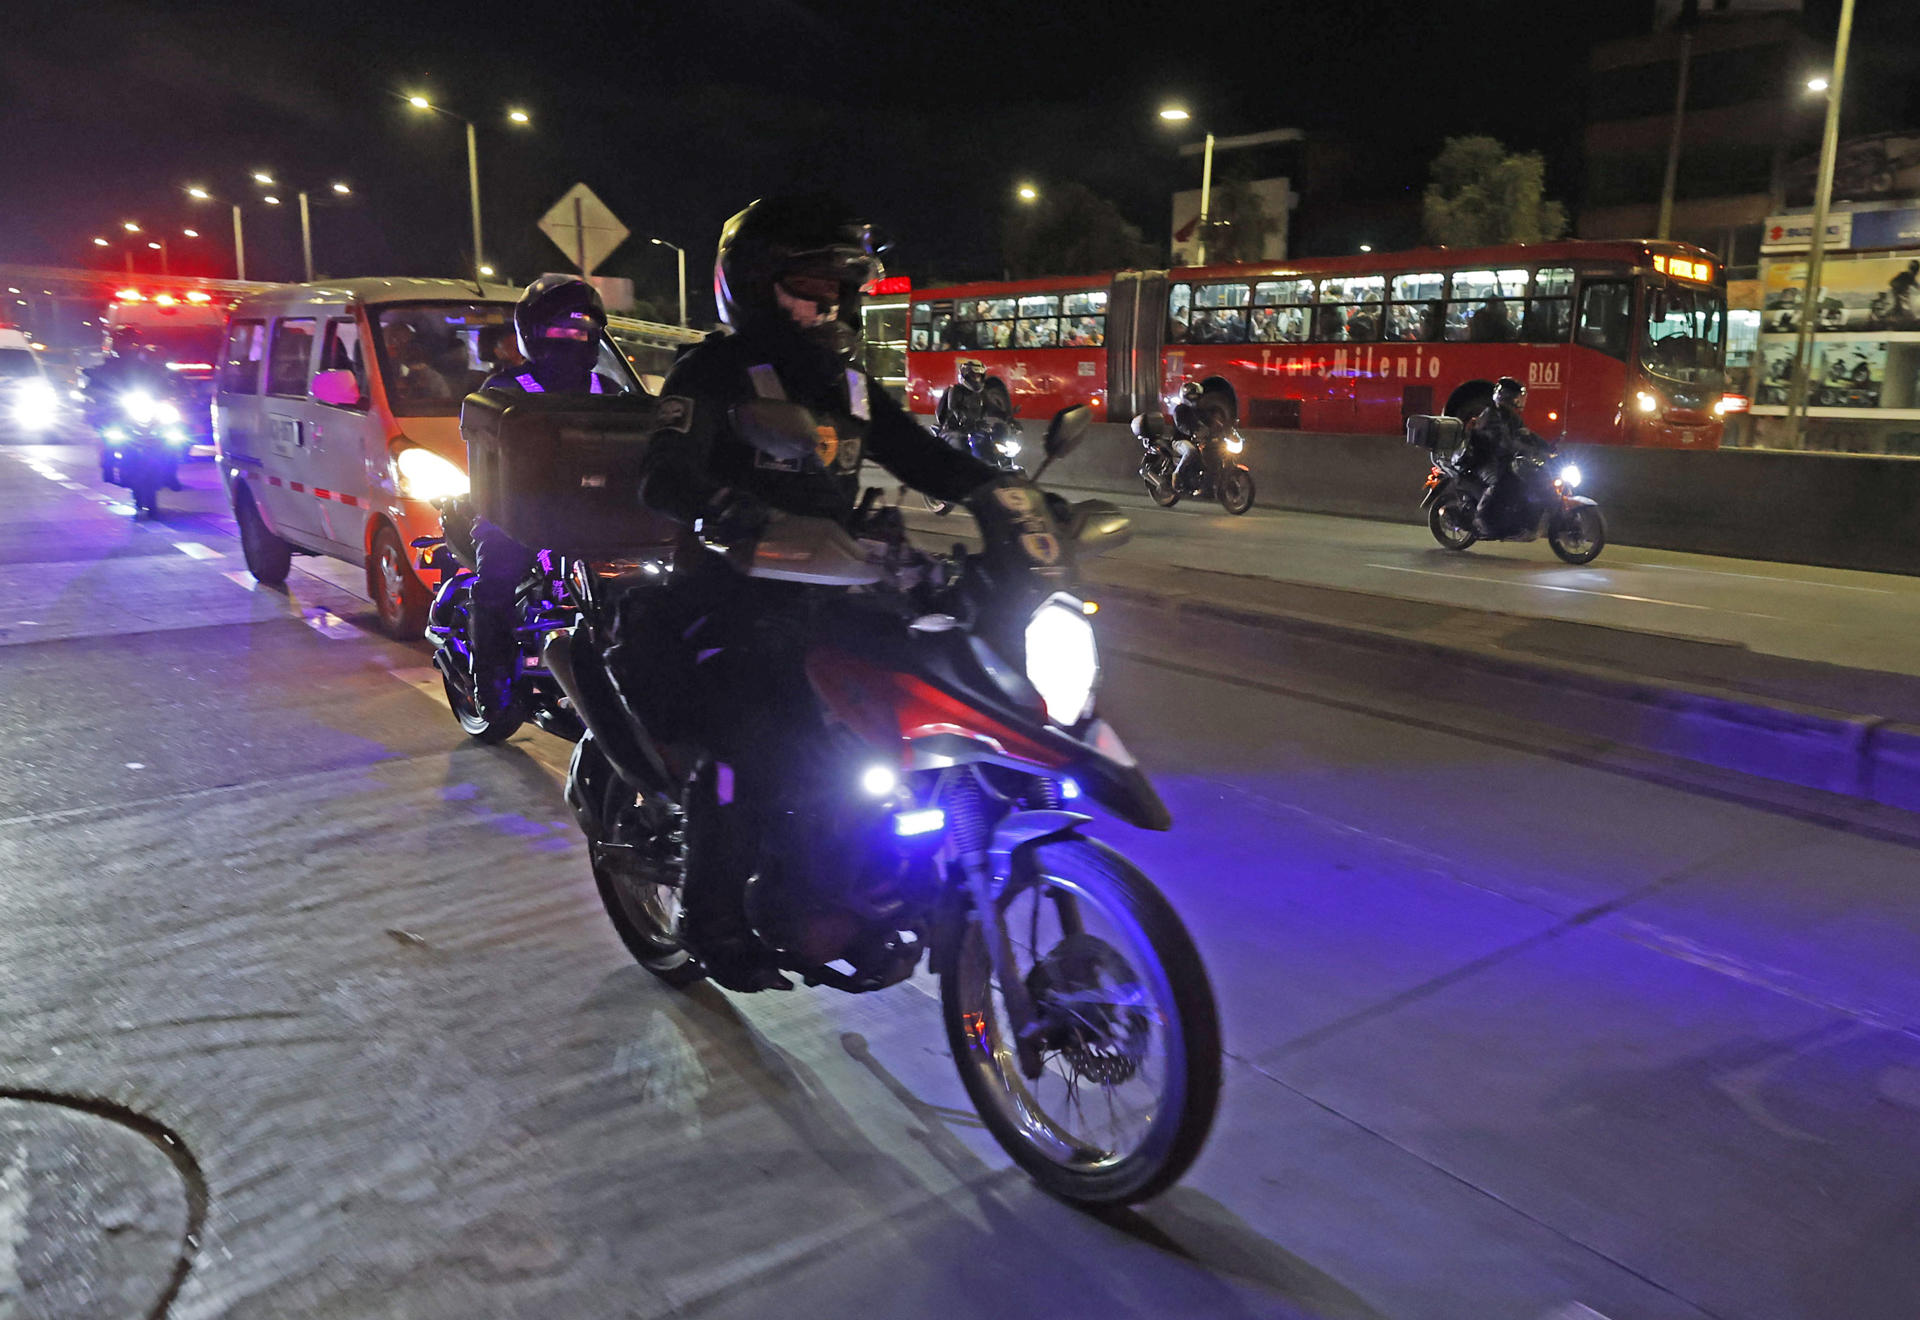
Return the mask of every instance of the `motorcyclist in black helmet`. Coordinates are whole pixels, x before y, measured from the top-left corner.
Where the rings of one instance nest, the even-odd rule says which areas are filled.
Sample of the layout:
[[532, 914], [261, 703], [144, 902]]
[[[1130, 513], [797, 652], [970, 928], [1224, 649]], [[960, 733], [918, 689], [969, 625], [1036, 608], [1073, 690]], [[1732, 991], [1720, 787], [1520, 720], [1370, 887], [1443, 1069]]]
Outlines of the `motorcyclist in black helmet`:
[[[758, 200], [723, 225], [713, 280], [718, 310], [732, 333], [717, 332], [683, 354], [665, 381], [657, 429], [645, 460], [641, 499], [709, 541], [747, 547], [763, 529], [771, 510], [849, 521], [855, 509], [860, 461], [871, 458], [907, 485], [951, 502], [989, 491], [1001, 474], [922, 428], [853, 361], [860, 330], [859, 290], [881, 272], [868, 227], [849, 208], [822, 194]], [[641, 595], [621, 619], [609, 660], [620, 694], [660, 743], [698, 742], [729, 768], [734, 813], [770, 798], [776, 776], [801, 772], [815, 717], [804, 680], [772, 625], [806, 590], [737, 574], [690, 537], [683, 541], [667, 590]], [[786, 987], [749, 925], [744, 895], [761, 835], [751, 814], [722, 828], [690, 828], [682, 932], [716, 981], [743, 990]], [[733, 428], [731, 409], [755, 398], [786, 400], [809, 408], [819, 428], [819, 448], [803, 460], [774, 459], [754, 449]]]
[[1491, 402], [1473, 421], [1468, 432], [1475, 449], [1475, 459], [1485, 484], [1476, 512], [1482, 534], [1491, 537], [1504, 536], [1518, 506], [1528, 496], [1512, 469], [1515, 457], [1545, 449], [1545, 442], [1526, 427], [1520, 413], [1527, 393], [1523, 384], [1513, 377], [1499, 378]]
[[[528, 393], [616, 393], [625, 386], [593, 371], [608, 318], [598, 291], [582, 278], [547, 274], [529, 285], [513, 310], [513, 330], [525, 362], [518, 368], [504, 366], [486, 379], [481, 388]], [[477, 572], [472, 592], [471, 659], [476, 703], [483, 717], [494, 719], [510, 705], [518, 649], [515, 636], [517, 587], [531, 569], [536, 549], [523, 545], [482, 517], [474, 526]]]

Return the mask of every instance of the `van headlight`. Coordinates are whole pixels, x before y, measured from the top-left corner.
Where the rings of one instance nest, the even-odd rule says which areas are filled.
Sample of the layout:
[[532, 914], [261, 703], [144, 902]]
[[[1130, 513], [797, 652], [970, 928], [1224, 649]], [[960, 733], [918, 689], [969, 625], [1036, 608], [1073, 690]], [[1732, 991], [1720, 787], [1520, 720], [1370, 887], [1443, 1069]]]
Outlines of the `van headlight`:
[[1088, 713], [1099, 672], [1097, 648], [1092, 627], [1079, 600], [1057, 593], [1033, 611], [1025, 630], [1027, 678], [1042, 697], [1049, 719], [1064, 726], [1076, 723]]
[[441, 456], [417, 445], [408, 445], [395, 450], [392, 461], [395, 484], [402, 496], [429, 502], [466, 495], [470, 489], [469, 476], [455, 464]]
[[40, 429], [53, 423], [57, 418], [59, 402], [55, 388], [44, 379], [28, 379], [17, 389], [12, 405], [12, 414], [16, 423], [28, 429]]

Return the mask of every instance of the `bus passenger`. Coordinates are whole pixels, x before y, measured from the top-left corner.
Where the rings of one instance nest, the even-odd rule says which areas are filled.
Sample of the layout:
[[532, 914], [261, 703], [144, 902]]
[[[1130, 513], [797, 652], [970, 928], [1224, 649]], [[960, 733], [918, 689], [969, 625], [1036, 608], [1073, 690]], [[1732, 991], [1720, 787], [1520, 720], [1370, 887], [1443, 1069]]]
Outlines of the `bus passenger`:
[[1488, 298], [1471, 316], [1469, 324], [1469, 337], [1472, 342], [1509, 342], [1513, 337], [1513, 326], [1508, 314], [1505, 301], [1497, 298]]

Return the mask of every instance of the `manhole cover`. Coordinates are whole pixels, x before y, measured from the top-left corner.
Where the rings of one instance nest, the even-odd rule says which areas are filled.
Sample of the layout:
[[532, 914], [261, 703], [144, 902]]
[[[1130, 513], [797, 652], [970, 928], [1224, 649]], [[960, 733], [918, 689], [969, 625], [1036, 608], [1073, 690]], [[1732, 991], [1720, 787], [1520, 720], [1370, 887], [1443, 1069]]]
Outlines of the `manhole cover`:
[[0, 1320], [36, 1320], [72, 1317], [154, 1317], [162, 1314], [184, 1278], [203, 1200], [191, 1160], [159, 1124], [97, 1102], [0, 1093]]

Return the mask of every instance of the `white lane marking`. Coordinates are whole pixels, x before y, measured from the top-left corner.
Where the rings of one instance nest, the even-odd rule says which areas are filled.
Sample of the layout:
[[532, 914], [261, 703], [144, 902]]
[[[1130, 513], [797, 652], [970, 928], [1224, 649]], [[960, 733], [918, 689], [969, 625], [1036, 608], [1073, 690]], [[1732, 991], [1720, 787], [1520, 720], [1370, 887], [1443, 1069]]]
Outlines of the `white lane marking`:
[[143, 770], [146, 768], [144, 763], [136, 762], [126, 762], [125, 768], [136, 771]]
[[[26, 1168], [27, 1160], [24, 1145], [16, 1144], [0, 1162], [0, 1299], [19, 1296], [19, 1247], [25, 1242], [31, 1205], [31, 1195]], [[10, 1305], [4, 1313], [10, 1315], [13, 1309]]]
[[1576, 1301], [1570, 1301], [1564, 1305], [1544, 1314], [1539, 1320], [1609, 1320], [1604, 1314]]
[[197, 560], [204, 560], [224, 557], [224, 552], [217, 550], [198, 542], [185, 541], [173, 543], [175, 548], [188, 556]]
[[109, 499], [107, 506], [110, 512], [125, 516], [131, 516], [138, 511], [131, 505], [117, 500]]
[[327, 610], [315, 608], [304, 611], [304, 619], [307, 624], [322, 635], [332, 640], [341, 640], [360, 636], [360, 630], [350, 623]]
[[81, 483], [62, 478], [59, 482], [65, 488], [76, 491], [84, 491], [89, 489]]
[[257, 590], [259, 583], [248, 571], [233, 571], [222, 574], [223, 577], [249, 591]]
[[432, 666], [388, 669], [389, 674], [406, 685], [436, 701], [444, 707], [448, 705], [444, 682], [440, 671]]
[[1776, 585], [1785, 584], [1877, 594], [1902, 594], [1889, 589], [1758, 574], [1743, 573], [1727, 570], [1705, 569], [1691, 566], [1648, 563], [1637, 563], [1636, 567], [1714, 576], [1731, 577], [1763, 582]]
[[1367, 567], [1388, 571], [1416, 574], [1450, 580], [1472, 580], [1507, 586], [1608, 598], [1631, 603], [1640, 603], [1779, 621], [1781, 616], [1737, 610], [1727, 610], [1703, 604], [1671, 601], [1626, 593], [1606, 591], [1529, 581], [1517, 581], [1485, 575], [1437, 571], [1368, 562]]

